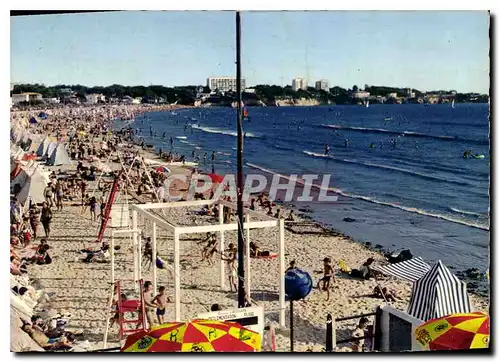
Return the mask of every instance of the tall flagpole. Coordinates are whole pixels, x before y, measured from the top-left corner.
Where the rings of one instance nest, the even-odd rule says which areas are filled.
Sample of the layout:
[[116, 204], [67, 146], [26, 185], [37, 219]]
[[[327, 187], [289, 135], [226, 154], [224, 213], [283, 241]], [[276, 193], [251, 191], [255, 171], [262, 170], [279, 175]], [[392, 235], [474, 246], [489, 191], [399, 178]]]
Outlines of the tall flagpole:
[[237, 208], [238, 230], [238, 307], [243, 308], [245, 304], [245, 296], [244, 283], [245, 279], [244, 262], [244, 250], [243, 207], [243, 202], [242, 198], [243, 192], [243, 140], [241, 96], [241, 29], [240, 12], [236, 10], [236, 69], [237, 113]]

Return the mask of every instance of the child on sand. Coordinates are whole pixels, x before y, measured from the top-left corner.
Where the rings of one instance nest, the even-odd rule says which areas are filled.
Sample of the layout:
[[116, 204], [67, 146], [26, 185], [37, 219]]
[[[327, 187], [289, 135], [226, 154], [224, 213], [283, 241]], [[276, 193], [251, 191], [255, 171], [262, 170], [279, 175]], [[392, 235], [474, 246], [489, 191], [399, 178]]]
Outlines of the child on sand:
[[333, 276], [333, 269], [331, 265], [331, 259], [327, 257], [326, 256], [323, 260], [324, 264], [323, 277], [319, 280], [317, 284], [317, 288], [320, 289], [320, 286], [321, 282], [323, 282], [323, 287], [321, 288], [322, 290], [327, 292], [327, 298], [326, 300], [328, 301], [330, 297], [330, 281]]
[[166, 289], [163, 285], [159, 287], [159, 292], [154, 298], [152, 302], [152, 303], [157, 305], [156, 314], [158, 322], [160, 325], [164, 323], [164, 317], [166, 309], [166, 302], [170, 302], [170, 298], [166, 297], [165, 290]]

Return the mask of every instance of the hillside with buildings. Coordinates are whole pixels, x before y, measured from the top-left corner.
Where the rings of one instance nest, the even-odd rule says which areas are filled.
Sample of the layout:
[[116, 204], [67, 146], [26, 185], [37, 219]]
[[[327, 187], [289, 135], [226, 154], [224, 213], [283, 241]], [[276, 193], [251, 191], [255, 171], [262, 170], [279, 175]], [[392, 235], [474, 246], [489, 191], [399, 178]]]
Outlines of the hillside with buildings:
[[[137, 104], [145, 103], [156, 104], [175, 104], [205, 107], [218, 106], [227, 107], [234, 106], [236, 98], [236, 78], [228, 76], [208, 77], [205, 86], [188, 86], [166, 87], [160, 85], [142, 86], [126, 86], [118, 85], [90, 87], [79, 85], [64, 85], [48, 86], [37, 84], [11, 84], [11, 106], [19, 106], [43, 104], [56, 106], [60, 104]], [[276, 85], [259, 85], [247, 87], [244, 77], [241, 81], [242, 97], [244, 104], [248, 106], [300, 106], [333, 105], [396, 104], [413, 103], [426, 104], [449, 103], [453, 101], [457, 103], [471, 102], [484, 103], [489, 101], [489, 96], [485, 94], [473, 93], [459, 93], [453, 90], [448, 91], [442, 90], [423, 92], [416, 89], [384, 86], [365, 85], [362, 89], [355, 85], [350, 88], [344, 88], [336, 86], [330, 88], [328, 80], [322, 79], [315, 81], [314, 87], [309, 87], [307, 78], [296, 78], [292, 80], [292, 84], [283, 87]]]

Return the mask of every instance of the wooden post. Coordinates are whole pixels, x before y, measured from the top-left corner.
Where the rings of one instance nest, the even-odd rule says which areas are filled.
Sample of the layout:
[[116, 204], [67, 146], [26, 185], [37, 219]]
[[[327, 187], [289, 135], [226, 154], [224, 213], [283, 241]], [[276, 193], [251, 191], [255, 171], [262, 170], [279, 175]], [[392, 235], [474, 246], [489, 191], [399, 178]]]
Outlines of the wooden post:
[[279, 223], [279, 266], [280, 264], [279, 273], [279, 303], [280, 307], [279, 318], [279, 324], [281, 328], [285, 328], [285, 310], [286, 306], [285, 301], [285, 251], [284, 228], [284, 220], [280, 218]]
[[110, 247], [111, 265], [111, 283], [113, 286], [115, 279], [115, 260], [114, 247], [115, 245], [113, 232], [112, 231]]
[[325, 348], [326, 352], [331, 352], [333, 351], [332, 332], [332, 316], [331, 314], [327, 314], [326, 334], [326, 339]]
[[180, 289], [180, 247], [179, 234], [174, 230], [174, 275], [175, 285], [174, 289], [175, 303], [175, 321], [180, 321], [181, 319]]
[[153, 271], [152, 274], [154, 294], [158, 292], [157, 285], [157, 270], [156, 265], [157, 243], [157, 235], [156, 222], [152, 222], [152, 241], [151, 239], [152, 246], [151, 244], [152, 250], [152, 258], [151, 263]]
[[[220, 284], [222, 291], [225, 287], [225, 277], [224, 273], [225, 263], [221, 257], [220, 264]], [[219, 204], [219, 209], [218, 207], [219, 213], [219, 224], [223, 224], [224, 223], [224, 219], [223, 215], [224, 207], [222, 204]], [[224, 231], [220, 231], [219, 233], [220, 243], [220, 251], [223, 252], [224, 250]]]
[[336, 348], [336, 321], [333, 315], [332, 318], [332, 350], [333, 352]]
[[294, 352], [294, 334], [293, 315], [293, 300], [290, 300], [290, 351], [293, 352]]
[[[134, 268], [134, 286], [136, 291], [138, 290], [137, 286], [138, 276], [138, 269], [137, 246], [136, 248], [137, 242], [137, 233], [133, 231], [133, 248]], [[137, 216], [137, 212], [136, 210], [132, 210], [132, 226], [133, 230], [137, 230], [138, 223]]]
[[[137, 263], [138, 267], [137, 270], [138, 276], [138, 280], [142, 279], [142, 232], [140, 233], [138, 233], [137, 240]], [[142, 229], [141, 230], [141, 231], [145, 229], [146, 228]]]

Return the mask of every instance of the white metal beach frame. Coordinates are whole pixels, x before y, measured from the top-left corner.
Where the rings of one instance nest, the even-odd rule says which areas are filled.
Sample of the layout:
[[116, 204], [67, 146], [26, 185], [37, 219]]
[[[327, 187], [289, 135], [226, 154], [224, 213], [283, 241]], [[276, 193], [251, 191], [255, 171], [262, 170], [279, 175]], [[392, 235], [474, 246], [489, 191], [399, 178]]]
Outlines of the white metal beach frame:
[[[223, 211], [225, 206], [235, 210], [235, 205], [229, 202], [221, 200], [199, 200], [195, 201], [184, 201], [164, 203], [131, 204], [132, 216], [132, 229], [122, 231], [131, 233], [133, 238], [134, 260], [134, 278], [137, 282], [141, 277], [141, 237], [137, 228], [139, 215], [152, 223], [152, 235], [151, 239], [152, 249], [152, 255], [156, 257], [157, 237], [157, 226], [174, 235], [174, 263], [173, 267], [174, 281], [175, 320], [181, 321], [180, 262], [180, 235], [187, 234], [213, 232], [219, 232], [220, 248], [224, 251], [224, 232], [238, 229], [238, 223], [223, 223]], [[285, 263], [284, 220], [279, 220], [256, 211], [245, 209], [246, 217], [243, 227], [246, 231], [245, 290], [250, 296], [251, 280], [251, 263], [249, 243], [250, 229], [273, 227], [279, 228], [279, 280], [279, 325], [285, 327], [285, 290], [284, 281]], [[217, 204], [219, 208], [219, 224], [195, 226], [178, 226], [150, 212], [149, 210], [210, 205]], [[220, 260], [220, 285], [223, 289], [225, 285], [224, 261]], [[155, 266], [153, 266], [153, 286], [156, 290], [157, 281]], [[266, 219], [263, 221], [250, 221], [251, 214]], [[112, 270], [114, 270], [114, 257], [112, 263]], [[114, 271], [111, 277], [114, 278]]]

